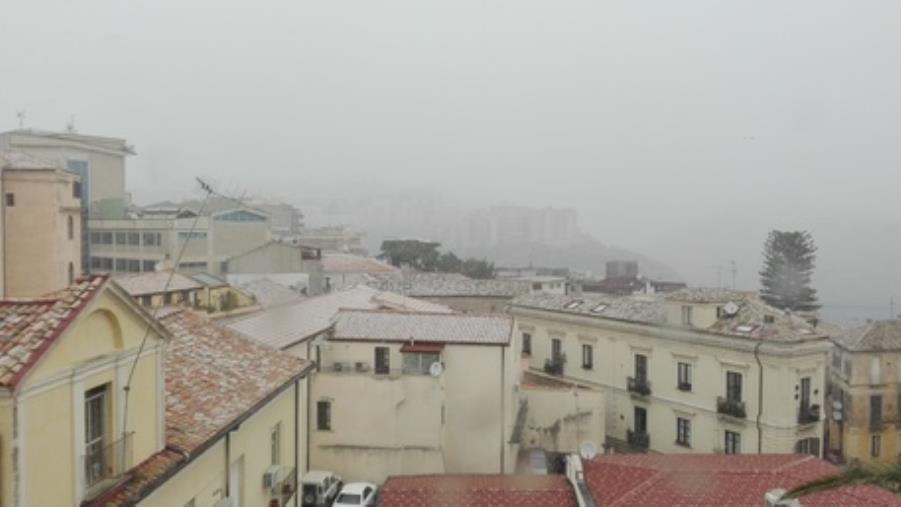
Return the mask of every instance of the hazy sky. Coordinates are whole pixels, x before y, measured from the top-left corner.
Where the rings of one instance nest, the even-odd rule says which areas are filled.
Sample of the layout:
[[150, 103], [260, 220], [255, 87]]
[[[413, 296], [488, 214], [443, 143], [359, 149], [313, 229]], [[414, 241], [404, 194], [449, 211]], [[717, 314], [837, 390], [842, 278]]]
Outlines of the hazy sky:
[[224, 185], [300, 200], [322, 187], [345, 181], [371, 181], [387, 186], [434, 186], [473, 202], [578, 207], [583, 227], [604, 241], [635, 249], [671, 264], [695, 283], [714, 283], [714, 265], [738, 261], [740, 286], [755, 287], [762, 240], [769, 228], [808, 228], [821, 245], [817, 283], [825, 300], [885, 304], [892, 293], [901, 300], [901, 209], [898, 198], [901, 170], [901, 1], [862, 1], [499, 1], [407, 2], [160, 0], [4, 0], [0, 8], [0, 130], [16, 127], [16, 110], [27, 110], [26, 127], [61, 129], [73, 114], [78, 131], [128, 137], [140, 154], [129, 161], [129, 185], [140, 202], [189, 192], [194, 175], [207, 175]]

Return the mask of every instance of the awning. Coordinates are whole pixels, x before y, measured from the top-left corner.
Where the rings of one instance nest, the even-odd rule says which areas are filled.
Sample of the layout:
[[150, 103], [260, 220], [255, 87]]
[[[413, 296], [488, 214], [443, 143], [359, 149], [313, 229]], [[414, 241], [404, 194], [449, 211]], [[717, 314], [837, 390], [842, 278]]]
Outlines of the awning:
[[408, 342], [401, 346], [400, 352], [405, 353], [440, 353], [444, 347], [443, 343], [426, 342], [412, 343]]

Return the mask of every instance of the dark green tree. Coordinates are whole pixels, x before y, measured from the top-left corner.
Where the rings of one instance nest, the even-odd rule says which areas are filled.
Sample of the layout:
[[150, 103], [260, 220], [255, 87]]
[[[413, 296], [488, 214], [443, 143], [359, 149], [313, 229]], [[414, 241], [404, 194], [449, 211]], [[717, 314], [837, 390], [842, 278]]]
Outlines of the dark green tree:
[[468, 277], [476, 279], [493, 279], [495, 274], [494, 264], [484, 259], [468, 258], [463, 262], [459, 272]]
[[787, 492], [782, 498], [789, 499], [796, 499], [807, 495], [836, 489], [847, 486], [874, 485], [888, 490], [896, 494], [901, 493], [901, 461], [897, 461], [885, 465], [851, 466], [844, 472], [838, 475], [830, 476], [803, 484]]
[[395, 267], [408, 266], [424, 271], [433, 271], [436, 267], [439, 256], [438, 249], [441, 243], [416, 240], [384, 240], [381, 246], [381, 257], [385, 259]]
[[437, 270], [441, 272], [452, 273], [459, 273], [463, 265], [463, 261], [456, 255], [452, 252], [445, 252], [440, 255], [437, 260], [436, 265]]
[[762, 287], [760, 296], [768, 305], [785, 310], [809, 312], [817, 310], [820, 306], [817, 302], [816, 290], [811, 287], [811, 280], [814, 269], [817, 249], [810, 233], [806, 231], [782, 231], [774, 230], [769, 233], [764, 245], [764, 264], [760, 274]]

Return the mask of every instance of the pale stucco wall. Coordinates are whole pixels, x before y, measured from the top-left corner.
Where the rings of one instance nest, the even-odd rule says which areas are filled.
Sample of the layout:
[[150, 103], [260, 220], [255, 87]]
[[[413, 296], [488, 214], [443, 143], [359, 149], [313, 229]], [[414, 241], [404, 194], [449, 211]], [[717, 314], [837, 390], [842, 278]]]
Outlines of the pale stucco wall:
[[523, 433], [522, 449], [539, 448], [548, 451], [568, 453], [578, 452], [580, 444], [584, 442], [591, 442], [597, 451], [601, 453], [605, 441], [604, 408], [604, 398], [602, 393], [596, 390], [529, 387], [522, 390], [522, 394], [526, 397], [528, 404], [526, 422]]
[[[720, 340], [721, 346], [706, 345], [701, 341], [680, 341], [664, 330], [641, 325], [607, 324], [603, 320], [548, 312], [535, 312], [515, 309], [514, 338], [521, 344], [522, 332], [532, 334], [531, 368], [541, 370], [551, 354], [551, 338], [560, 338], [567, 358], [563, 376], [600, 388], [605, 394], [606, 415], [605, 426], [609, 436], [625, 441], [627, 429], [633, 428], [634, 406], [647, 408], [651, 450], [662, 452], [717, 452], [724, 448], [724, 430], [739, 432], [742, 438], [742, 453], [757, 453], [758, 434], [755, 419], [757, 414], [759, 369], [752, 351], [729, 346], [729, 339]], [[825, 368], [829, 346], [826, 342], [811, 345], [782, 347], [765, 347], [760, 351], [764, 368], [762, 419], [762, 452], [793, 453], [795, 444], [800, 438], [823, 437], [823, 422], [801, 426], [797, 422], [799, 402], [794, 398], [801, 376], [811, 376], [812, 402], [824, 406]], [[743, 374], [743, 398], [748, 418], [742, 420], [720, 416], [716, 411], [717, 397], [725, 396], [726, 371], [737, 371]], [[651, 396], [639, 397], [627, 392], [627, 377], [634, 376], [634, 355], [647, 354]], [[691, 448], [676, 445], [676, 417], [689, 418], [692, 426]], [[677, 390], [677, 365], [680, 361], [692, 364], [692, 392]], [[583, 343], [593, 345], [594, 364], [592, 369], [582, 369], [580, 348]]]
[[[77, 278], [81, 272], [81, 226], [79, 200], [73, 197], [73, 184], [78, 180], [77, 176], [61, 171], [3, 170], [2, 174], [4, 191], [2, 232], [6, 246], [3, 270], [7, 297], [29, 297], [43, 295], [69, 286], [69, 264], [73, 267], [73, 277]], [[15, 206], [6, 206], [5, 193], [12, 193], [15, 197]], [[68, 219], [72, 218], [73, 232], [71, 240], [68, 235]]]

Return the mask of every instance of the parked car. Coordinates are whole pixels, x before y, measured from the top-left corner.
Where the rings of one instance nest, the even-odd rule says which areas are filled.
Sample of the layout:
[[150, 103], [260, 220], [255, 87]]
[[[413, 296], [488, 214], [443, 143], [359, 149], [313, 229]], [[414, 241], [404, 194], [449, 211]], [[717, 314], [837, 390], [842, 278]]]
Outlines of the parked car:
[[370, 483], [359, 482], [345, 484], [332, 507], [346, 507], [375, 506], [376, 502], [378, 489], [376, 485]]
[[330, 507], [341, 490], [343, 484], [340, 477], [333, 472], [312, 470], [303, 476], [301, 488], [302, 496], [301, 495], [302, 507]]

